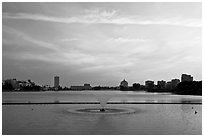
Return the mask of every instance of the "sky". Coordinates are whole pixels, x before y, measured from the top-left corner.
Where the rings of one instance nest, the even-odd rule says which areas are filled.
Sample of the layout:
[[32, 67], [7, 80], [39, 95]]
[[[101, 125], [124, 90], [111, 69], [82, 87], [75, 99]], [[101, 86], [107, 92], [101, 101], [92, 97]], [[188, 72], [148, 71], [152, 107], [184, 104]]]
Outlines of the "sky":
[[102, 2], [92, 3], [88, 2], [84, 3], [77, 2], [57, 3], [25, 3], [11, 2], [7, 3], [3, 2], [2, 7], [2, 79], [16, 78], [18, 80], [26, 80], [30, 79], [40, 85], [53, 85], [53, 80], [56, 75], [60, 77], [60, 86], [82, 85], [85, 83], [89, 83], [93, 86], [99, 85], [104, 86], [118, 86], [120, 82], [124, 79], [128, 80], [129, 85], [136, 83], [144, 84], [144, 81], [149, 80], [157, 81], [162, 80], [169, 81], [174, 78], [180, 79], [183, 73], [189, 74], [193, 76], [195, 80], [202, 80], [202, 4], [197, 2], [176, 2], [172, 3], [144, 2], [132, 2], [112, 3]]

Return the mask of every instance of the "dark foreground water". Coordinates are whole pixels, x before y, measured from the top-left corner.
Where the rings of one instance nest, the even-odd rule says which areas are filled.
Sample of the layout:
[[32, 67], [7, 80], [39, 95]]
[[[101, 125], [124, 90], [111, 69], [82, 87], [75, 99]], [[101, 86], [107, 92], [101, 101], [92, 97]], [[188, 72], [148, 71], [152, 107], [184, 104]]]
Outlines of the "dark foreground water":
[[[201, 96], [184, 96], [180, 95], [158, 94], [139, 92], [129, 92], [105, 91], [101, 92], [95, 91], [72, 91], [70, 92], [56, 92], [24, 93], [3, 93], [2, 98], [4, 103], [16, 103], [22, 102], [26, 103], [45, 102], [96, 102], [105, 100], [109, 102], [120, 102], [121, 104], [108, 104], [104, 106], [107, 108], [120, 108], [130, 110], [128, 109], [134, 110], [134, 113], [116, 114], [101, 114], [79, 113], [73, 113], [69, 110], [80, 108], [90, 109], [95, 108], [101, 108], [100, 104], [62, 104], [20, 105], [2, 105], [2, 130], [3, 134], [15, 134], [19, 135], [23, 134], [36, 135], [41, 135], [45, 134], [49, 135], [53, 134], [70, 135], [87, 135], [91, 134], [100, 135], [126, 135], [151, 134], [149, 135], [158, 134], [163, 134], [167, 135], [172, 134], [202, 134], [202, 111]], [[145, 103], [143, 104], [123, 104], [126, 102], [132, 102]], [[163, 103], [174, 103], [172, 104], [161, 104]], [[182, 103], [180, 104], [174, 104], [176, 103]], [[149, 103], [151, 104], [144, 104]]]

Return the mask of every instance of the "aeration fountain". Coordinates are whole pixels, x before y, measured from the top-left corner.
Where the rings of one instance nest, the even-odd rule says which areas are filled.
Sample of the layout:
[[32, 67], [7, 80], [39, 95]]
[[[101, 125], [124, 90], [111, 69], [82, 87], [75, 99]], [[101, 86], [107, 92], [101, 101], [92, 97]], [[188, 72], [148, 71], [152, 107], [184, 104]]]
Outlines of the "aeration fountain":
[[135, 109], [127, 108], [110, 107], [106, 107], [108, 102], [110, 99], [115, 97], [115, 95], [114, 94], [102, 93], [96, 93], [95, 95], [94, 93], [94, 98], [96, 98], [98, 102], [99, 100], [100, 106], [100, 108], [93, 107], [87, 108], [79, 108], [69, 109], [69, 112], [78, 113], [95, 114], [127, 114], [136, 112], [136, 110]]

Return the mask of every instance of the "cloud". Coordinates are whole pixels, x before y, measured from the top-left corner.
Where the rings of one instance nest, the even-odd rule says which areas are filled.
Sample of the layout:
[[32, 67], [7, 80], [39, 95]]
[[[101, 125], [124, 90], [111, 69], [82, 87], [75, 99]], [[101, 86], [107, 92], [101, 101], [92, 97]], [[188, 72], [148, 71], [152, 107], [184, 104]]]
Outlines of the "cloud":
[[[16, 37], [17, 39], [17, 43], [15, 44], [18, 44], [22, 39], [25, 42], [26, 41], [35, 45], [36, 46], [43, 48], [49, 49], [50, 50], [57, 51], [59, 50], [57, 46], [57, 45], [52, 44], [47, 42], [35, 39], [26, 34], [22, 32], [17, 30], [10, 27], [8, 27], [4, 25], [3, 28], [3, 32], [8, 33], [12, 36]], [[13, 43], [14, 38], [12, 41]]]
[[57, 23], [67, 23], [65, 24], [76, 23], [95, 24], [109, 24], [126, 25], [130, 24], [131, 25], [169, 25], [173, 26], [192, 27], [202, 27], [202, 23], [201, 19], [193, 18], [188, 19], [176, 17], [170, 18], [162, 18], [158, 17], [152, 18], [147, 18], [136, 16], [127, 16], [121, 15], [115, 10], [110, 11], [102, 10], [86, 10], [85, 15], [77, 15], [69, 17], [61, 17], [51, 16], [40, 14], [19, 13], [12, 13], [4, 12], [3, 15], [3, 19], [20, 19], [24, 20], [43, 21]]
[[80, 39], [74, 38], [66, 38], [58, 40], [61, 42], [65, 42], [78, 41]]
[[106, 41], [111, 42], [123, 42], [121, 43], [130, 42], [137, 42], [135, 43], [140, 42], [146, 42], [150, 40], [146, 39], [141, 39], [127, 38], [119, 37], [117, 38], [111, 38]]
[[[7, 48], [3, 48], [3, 56], [12, 59], [17, 60], [32, 61], [36, 60], [37, 61], [47, 62], [61, 64], [71, 66], [69, 65], [73, 65], [80, 66], [86, 64], [93, 64], [98, 61], [96, 61], [94, 56], [88, 53], [82, 53], [80, 49], [76, 49], [70, 48], [67, 50], [61, 47], [61, 45], [52, 44], [52, 42], [48, 42], [37, 39], [36, 39], [25, 33], [21, 31], [8, 27], [4, 25], [3, 28], [3, 35], [5, 36], [6, 33], [8, 33], [11, 40], [13, 41], [11, 42], [3, 37], [3, 47], [8, 47], [6, 46], [10, 45], [14, 47], [19, 46], [15, 51]], [[78, 40], [76, 39], [66, 39], [66, 41], [69, 40]], [[42, 48], [45, 49], [42, 54]], [[31, 48], [36, 50], [30, 50]]]
[[[56, 13], [45, 12], [40, 13], [41, 10], [36, 9], [38, 14], [17, 11], [12, 13], [8, 10], [2, 14], [3, 23], [2, 30], [3, 31], [2, 42], [4, 72], [10, 74], [9, 68], [12, 68], [17, 75], [27, 76], [23, 73], [26, 71], [19, 72], [17, 67], [22, 67], [26, 68], [30, 77], [36, 77], [35, 72], [39, 72], [45, 78], [50, 76], [43, 74], [43, 72], [49, 72], [49, 75], [60, 73], [68, 82], [73, 81], [86, 81], [89, 79], [96, 83], [111, 82], [125, 78], [134, 81], [139, 79], [143, 82], [147, 78], [160, 79], [161, 77], [166, 78], [170, 77], [170, 73], [178, 74], [184, 71], [192, 70], [199, 75], [201, 71], [202, 53], [200, 49], [202, 48], [201, 27], [201, 19], [194, 16], [183, 16], [180, 13], [174, 14], [169, 10], [170, 15], [176, 15], [171, 17], [164, 14], [149, 14], [150, 10], [145, 13], [142, 12], [147, 9], [141, 10], [142, 14], [140, 14], [138, 9], [130, 9], [120, 10], [120, 8], [109, 10], [111, 6], [100, 8], [91, 8], [86, 10], [80, 9], [86, 7], [81, 5], [79, 10], [74, 7], [66, 12], [60, 13], [57, 11], [51, 10]], [[16, 67], [12, 64], [22, 64]], [[33, 68], [39, 68], [32, 72]], [[6, 67], [10, 65], [14, 67]], [[29, 73], [34, 73], [31, 76]], [[29, 7], [29, 12], [31, 12]]]
[[115, 10], [111, 10], [107, 11], [100, 8], [95, 8], [97, 9], [86, 9], [85, 12], [86, 13], [85, 17], [88, 18], [90, 17], [99, 18], [97, 17], [102, 18], [100, 17], [107, 18], [111, 18], [117, 15], [117, 11]]

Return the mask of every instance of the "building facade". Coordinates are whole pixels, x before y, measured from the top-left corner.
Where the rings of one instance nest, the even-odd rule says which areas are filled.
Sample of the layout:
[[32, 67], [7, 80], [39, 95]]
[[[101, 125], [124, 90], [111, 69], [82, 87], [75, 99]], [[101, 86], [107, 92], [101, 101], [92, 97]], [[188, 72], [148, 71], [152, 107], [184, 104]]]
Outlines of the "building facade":
[[166, 81], [162, 80], [161, 81], [157, 81], [157, 85], [159, 89], [165, 89], [166, 87]]
[[169, 81], [166, 83], [166, 88], [167, 90], [171, 90], [172, 88], [172, 83], [173, 82]]
[[82, 86], [71, 86], [70, 89], [73, 90], [91, 90], [92, 88], [90, 84], [85, 84]]
[[172, 88], [175, 88], [180, 82], [180, 80], [178, 79], [173, 79], [171, 80]]
[[59, 76], [55, 76], [54, 79], [54, 88], [57, 89], [59, 88]]
[[146, 81], [145, 82], [145, 88], [153, 88], [154, 86], [154, 81], [148, 80]]
[[124, 80], [120, 82], [120, 87], [124, 87], [128, 88], [128, 83], [124, 78]]
[[182, 74], [181, 78], [181, 82], [188, 81], [193, 81], [193, 77], [191, 75], [183, 74]]

